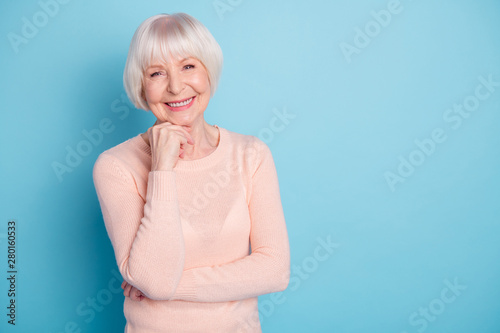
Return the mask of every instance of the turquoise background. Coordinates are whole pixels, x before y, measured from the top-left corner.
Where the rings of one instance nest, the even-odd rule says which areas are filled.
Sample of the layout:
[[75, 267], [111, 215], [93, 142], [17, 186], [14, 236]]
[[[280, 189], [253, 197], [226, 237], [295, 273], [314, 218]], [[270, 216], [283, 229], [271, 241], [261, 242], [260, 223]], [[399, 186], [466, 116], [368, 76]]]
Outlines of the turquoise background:
[[[155, 122], [152, 114], [134, 109], [124, 96], [122, 74], [131, 37], [141, 21], [157, 13], [188, 12], [207, 26], [220, 44], [226, 59], [220, 85], [206, 112], [207, 121], [236, 132], [264, 137], [275, 157], [290, 240], [293, 270], [290, 286], [282, 295], [260, 297], [263, 332], [363, 332], [372, 333], [455, 332], [500, 332], [500, 204], [500, 112], [500, 1], [457, 1], [401, 0], [398, 8], [392, 1], [229, 1], [123, 1], [71, 0], [44, 16], [42, 4], [51, 0], [3, 1], [0, 7], [1, 174], [0, 245], [0, 332], [122, 332], [125, 322], [122, 312], [123, 295], [117, 289], [115, 257], [104, 227], [91, 176], [92, 167], [99, 153], [145, 130]], [[17, 220], [17, 326], [7, 325], [7, 220]], [[93, 131], [106, 117], [112, 128], [101, 141], [89, 146], [82, 131]], [[69, 150], [79, 148], [86, 154], [58, 178], [53, 163], [64, 163]], [[22, 38], [22, 27], [35, 19], [41, 27], [16, 48], [9, 38]], [[276, 113], [290, 114], [286, 127], [272, 131], [270, 125]], [[467, 118], [452, 110], [462, 103], [468, 103]], [[330, 254], [318, 246], [329, 239], [336, 244]], [[442, 142], [428, 142], [436, 129]], [[386, 178], [388, 171], [398, 180], [391, 186]], [[393, 8], [390, 20], [379, 11]], [[498, 83], [483, 86], [480, 77]], [[349, 57], [341, 48], [354, 52]], [[483, 100], [475, 98], [476, 88]], [[425, 142], [422, 149], [414, 142]]]

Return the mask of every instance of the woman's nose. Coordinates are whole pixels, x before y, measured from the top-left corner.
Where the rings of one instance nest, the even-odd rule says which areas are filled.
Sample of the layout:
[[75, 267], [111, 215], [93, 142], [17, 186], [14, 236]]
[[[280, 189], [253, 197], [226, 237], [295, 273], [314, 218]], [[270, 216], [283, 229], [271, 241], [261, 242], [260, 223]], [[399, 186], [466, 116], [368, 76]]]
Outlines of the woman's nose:
[[171, 74], [168, 81], [167, 90], [168, 92], [174, 95], [178, 95], [182, 90], [183, 85], [179, 75], [175, 74]]

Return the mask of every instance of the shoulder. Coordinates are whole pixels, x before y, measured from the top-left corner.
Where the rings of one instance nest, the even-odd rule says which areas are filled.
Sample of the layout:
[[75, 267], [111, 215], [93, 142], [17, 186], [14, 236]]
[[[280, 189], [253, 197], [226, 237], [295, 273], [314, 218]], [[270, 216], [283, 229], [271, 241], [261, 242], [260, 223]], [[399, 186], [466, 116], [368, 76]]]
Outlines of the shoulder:
[[227, 141], [230, 148], [232, 158], [240, 164], [243, 172], [252, 175], [264, 164], [269, 164], [274, 165], [274, 162], [271, 151], [267, 144], [259, 138], [253, 135], [248, 135], [234, 132], [224, 129]]
[[145, 152], [140, 153], [143, 148], [138, 141], [143, 139], [138, 135], [127, 140], [113, 147], [106, 150], [99, 155], [94, 165], [93, 171], [94, 175], [101, 172], [119, 172], [123, 177], [127, 170], [133, 169], [135, 165], [139, 165], [143, 163]]
[[257, 137], [253, 135], [242, 134], [225, 129], [221, 129], [224, 130], [230, 145], [246, 155], [250, 154], [253, 155], [257, 154], [258, 155], [267, 154], [271, 152], [267, 144]]

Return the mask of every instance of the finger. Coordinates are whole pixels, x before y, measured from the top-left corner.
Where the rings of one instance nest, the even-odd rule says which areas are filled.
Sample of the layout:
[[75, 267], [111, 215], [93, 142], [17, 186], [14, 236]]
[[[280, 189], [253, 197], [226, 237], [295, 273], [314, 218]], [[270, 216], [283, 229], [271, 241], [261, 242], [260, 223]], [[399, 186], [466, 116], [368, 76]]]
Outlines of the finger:
[[130, 295], [130, 291], [132, 287], [132, 285], [128, 284], [125, 289], [124, 291], [124, 295], [125, 297], [129, 297]]
[[158, 122], [158, 121], [152, 126], [155, 126], [159, 128], [167, 126], [169, 126], [173, 125], [172, 123], [167, 121], [163, 122]]
[[172, 144], [174, 142], [178, 142], [180, 147], [181, 148], [185, 148], [184, 145], [189, 144], [193, 146], [194, 142], [192, 138], [187, 132], [181, 129], [177, 128], [178, 129], [169, 129], [169, 133], [166, 133], [165, 138], [166, 142], [168, 142], [168, 140], [172, 140]]
[[138, 296], [137, 294], [137, 290], [134, 286], [131, 290], [130, 294], [130, 298], [134, 301], [137, 301]]
[[169, 127], [168, 129], [173, 131], [180, 132], [186, 137], [188, 143], [192, 145], [194, 145], [194, 141], [191, 135], [186, 128], [186, 127], [179, 125], [175, 125], [169, 122], [166, 122], [159, 124], [158, 128]]
[[136, 299], [139, 301], [143, 301], [141, 300], [145, 297], [144, 296], [140, 290], [137, 290]]
[[187, 138], [188, 140], [187, 142], [192, 145], [193, 145], [195, 144], [193, 139], [189, 133], [188, 134]]
[[137, 301], [141, 301], [143, 297], [143, 295], [141, 291], [134, 287], [131, 289], [131, 293], [130, 296], [132, 300]]
[[187, 140], [187, 144], [188, 143], [192, 145], [194, 145], [194, 141], [191, 135], [187, 130], [186, 127], [180, 126], [179, 129], [184, 133]]
[[180, 127], [179, 129], [181, 130], [182, 134], [181, 134], [184, 139], [183, 141], [182, 139], [182, 143], [187, 143], [191, 145], [194, 145], [194, 141], [190, 133], [187, 132], [184, 128]]
[[126, 285], [128, 286], [125, 286], [123, 294], [126, 298], [127, 297], [129, 296], [130, 289], [130, 285]]
[[124, 289], [125, 289], [125, 288], [127, 284], [128, 283], [124, 280], [121, 285], [121, 288]]
[[148, 138], [150, 146], [152, 144], [154, 140], [153, 139], [153, 127], [150, 127], [147, 131], [147, 133], [146, 131]]

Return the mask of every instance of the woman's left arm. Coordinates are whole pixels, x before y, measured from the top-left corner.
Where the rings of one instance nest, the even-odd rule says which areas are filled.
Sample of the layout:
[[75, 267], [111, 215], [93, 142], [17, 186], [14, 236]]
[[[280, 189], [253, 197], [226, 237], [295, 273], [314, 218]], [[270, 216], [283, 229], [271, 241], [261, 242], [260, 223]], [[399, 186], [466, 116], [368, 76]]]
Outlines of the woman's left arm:
[[252, 250], [251, 254], [241, 259], [225, 264], [208, 267], [201, 267], [184, 270], [179, 284], [174, 295], [170, 300], [179, 300], [203, 302], [216, 302], [231, 301], [249, 298], [286, 289], [290, 275], [290, 257], [288, 236], [281, 201], [277, 174], [273, 158], [270, 150], [264, 142], [257, 140], [258, 158], [256, 169], [251, 179], [251, 188], [249, 200], [249, 210], [251, 221], [250, 241]]

